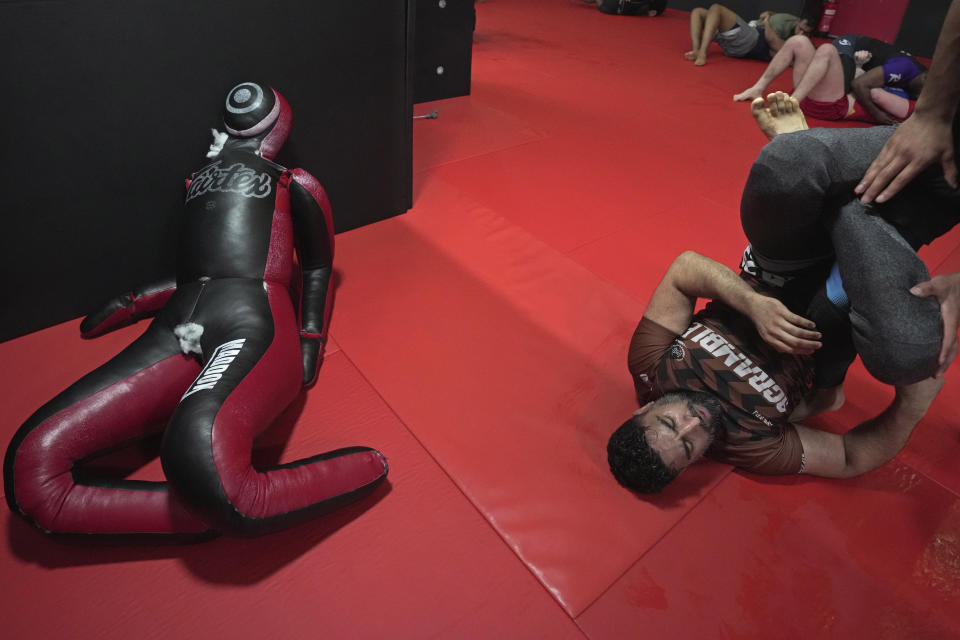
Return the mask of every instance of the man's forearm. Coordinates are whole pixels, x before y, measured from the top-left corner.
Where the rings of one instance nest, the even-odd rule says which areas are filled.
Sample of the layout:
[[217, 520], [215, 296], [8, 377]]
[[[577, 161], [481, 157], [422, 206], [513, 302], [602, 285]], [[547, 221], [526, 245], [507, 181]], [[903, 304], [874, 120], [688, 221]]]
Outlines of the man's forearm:
[[728, 267], [711, 259], [691, 251], [685, 251], [674, 262], [671, 268], [674, 284], [679, 291], [692, 298], [702, 298], [718, 300], [745, 314], [750, 310], [750, 300], [757, 295], [750, 286]]
[[947, 121], [954, 117], [960, 97], [960, 0], [954, 0], [950, 6], [940, 33], [932, 61], [923, 90], [917, 102], [916, 113], [923, 117], [931, 117]]
[[[844, 475], [858, 475], [879, 467], [894, 457], [906, 444], [913, 430], [925, 414], [942, 383], [938, 384], [932, 379], [911, 385], [914, 389], [904, 388], [898, 389], [897, 394], [890, 406], [879, 415], [861, 424], [843, 436], [847, 471]], [[921, 393], [915, 392], [922, 384], [924, 389]]]
[[878, 106], [876, 104], [872, 98], [871, 93], [872, 86], [867, 82], [863, 81], [864, 75], [859, 78], [856, 78], [852, 83], [851, 89], [856, 99], [870, 114], [873, 118], [879, 122], [883, 122], [892, 118], [892, 116]]

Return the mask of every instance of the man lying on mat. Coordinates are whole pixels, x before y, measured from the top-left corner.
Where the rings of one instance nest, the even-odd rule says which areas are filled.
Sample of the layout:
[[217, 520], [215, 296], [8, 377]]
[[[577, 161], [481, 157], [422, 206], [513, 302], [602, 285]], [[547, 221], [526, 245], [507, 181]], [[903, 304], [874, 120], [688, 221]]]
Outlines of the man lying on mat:
[[[944, 328], [937, 299], [913, 294], [910, 289], [931, 278], [914, 250], [949, 229], [960, 216], [960, 195], [937, 176], [923, 176], [883, 205], [863, 205], [852, 191], [891, 132], [891, 128], [792, 130], [806, 127], [796, 101], [783, 94], [772, 96], [769, 109], [761, 100], [752, 107], [759, 124], [774, 139], [763, 150], [751, 170], [741, 203], [741, 221], [749, 242], [739, 274], [697, 253], [685, 252], [674, 261], [654, 293], [631, 341], [628, 363], [642, 407], [613, 434], [607, 447], [611, 469], [621, 485], [646, 494], [660, 491], [688, 465], [702, 455], [755, 472], [770, 474], [808, 473], [832, 477], [856, 476], [884, 464], [900, 450], [944, 383], [940, 375], [956, 354], [956, 326]], [[843, 404], [841, 387], [846, 369], [858, 352], [870, 374], [897, 388], [893, 402], [878, 415], [841, 436], [803, 425], [796, 421]], [[693, 314], [698, 297], [713, 300], [703, 311]]]

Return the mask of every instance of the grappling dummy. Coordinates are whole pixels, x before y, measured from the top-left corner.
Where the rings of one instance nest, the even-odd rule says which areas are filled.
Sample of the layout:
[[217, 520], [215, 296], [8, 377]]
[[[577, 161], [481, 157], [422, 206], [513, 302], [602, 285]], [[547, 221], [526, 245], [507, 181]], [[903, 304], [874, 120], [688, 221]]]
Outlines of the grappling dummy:
[[[252, 442], [316, 376], [321, 361], [331, 308], [330, 282], [334, 244], [330, 206], [322, 186], [305, 170], [289, 170], [272, 162], [288, 135], [293, 115], [282, 95], [265, 85], [245, 82], [231, 89], [224, 108], [225, 134], [216, 133], [207, 164], [189, 179], [178, 251], [176, 283], [121, 296], [82, 322], [83, 336], [90, 337], [157, 312], [146, 333], [110, 361], [79, 380], [32, 415], [13, 437], [3, 465], [8, 506], [47, 532], [99, 534], [184, 534], [212, 532], [249, 537], [285, 528], [369, 494], [388, 474], [383, 455], [366, 447], [349, 447], [264, 470], [251, 466]], [[162, 431], [161, 460], [167, 482], [91, 479], [77, 472], [78, 465], [95, 454]]]

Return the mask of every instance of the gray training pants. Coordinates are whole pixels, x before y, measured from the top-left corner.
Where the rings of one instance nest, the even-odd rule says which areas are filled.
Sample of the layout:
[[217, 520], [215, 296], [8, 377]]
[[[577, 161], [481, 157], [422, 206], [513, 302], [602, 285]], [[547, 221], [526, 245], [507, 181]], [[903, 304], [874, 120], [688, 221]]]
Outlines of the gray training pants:
[[908, 288], [931, 277], [914, 249], [933, 240], [960, 221], [960, 193], [947, 185], [938, 166], [930, 168], [888, 203], [863, 205], [852, 191], [893, 131], [892, 126], [864, 129], [815, 129], [778, 136], [764, 148], [750, 171], [741, 202], [741, 222], [752, 249], [753, 259], [762, 272], [781, 277], [767, 278], [768, 282], [782, 284], [785, 302], [797, 313], [808, 314], [811, 301], [835, 259], [850, 301], [849, 317], [854, 347], [870, 373], [883, 382], [899, 385], [915, 382], [935, 373], [942, 336], [942, 321], [936, 299], [913, 297]]

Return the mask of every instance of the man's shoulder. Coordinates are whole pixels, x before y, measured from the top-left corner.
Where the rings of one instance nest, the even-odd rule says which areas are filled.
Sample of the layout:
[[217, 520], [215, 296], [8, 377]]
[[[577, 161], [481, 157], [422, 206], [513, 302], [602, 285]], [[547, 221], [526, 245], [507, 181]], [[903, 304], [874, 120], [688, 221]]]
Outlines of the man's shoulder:
[[792, 474], [801, 470], [803, 449], [796, 428], [786, 419], [771, 420], [759, 413], [751, 414], [736, 407], [725, 411], [722, 430], [707, 453], [708, 458], [726, 463], [751, 472], [770, 475]]

